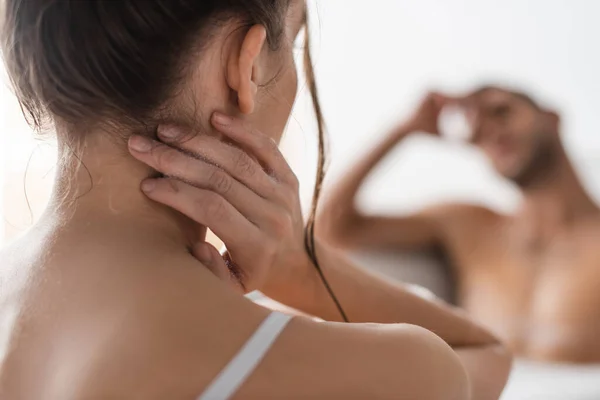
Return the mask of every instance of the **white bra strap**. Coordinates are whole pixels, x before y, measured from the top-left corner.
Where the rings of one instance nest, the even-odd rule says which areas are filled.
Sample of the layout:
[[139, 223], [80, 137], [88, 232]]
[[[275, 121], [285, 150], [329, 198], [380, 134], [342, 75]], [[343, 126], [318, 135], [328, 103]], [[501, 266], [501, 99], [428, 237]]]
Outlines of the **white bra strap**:
[[263, 322], [239, 352], [221, 372], [208, 387], [205, 391], [197, 400], [227, 400], [237, 391], [255, 369], [284, 329], [292, 317], [288, 315], [277, 312], [272, 312]]

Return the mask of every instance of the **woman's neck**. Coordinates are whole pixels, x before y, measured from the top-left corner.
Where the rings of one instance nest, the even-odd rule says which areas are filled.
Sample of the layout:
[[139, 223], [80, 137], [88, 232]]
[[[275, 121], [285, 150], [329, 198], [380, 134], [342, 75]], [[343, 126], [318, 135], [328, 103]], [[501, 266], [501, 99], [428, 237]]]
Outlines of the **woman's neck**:
[[112, 221], [119, 224], [127, 224], [129, 230], [141, 230], [155, 234], [175, 243], [179, 243], [183, 249], [190, 246], [194, 240], [202, 240], [205, 231], [191, 221], [172, 210], [148, 199], [140, 190], [140, 184], [144, 179], [155, 175], [154, 171], [129, 155], [124, 139], [103, 134], [89, 134], [84, 142], [76, 147], [64, 141], [59, 140], [59, 160], [57, 168], [55, 187], [48, 211], [54, 218], [58, 218], [61, 225], [67, 223], [80, 223], [89, 224], [99, 220], [106, 224]]

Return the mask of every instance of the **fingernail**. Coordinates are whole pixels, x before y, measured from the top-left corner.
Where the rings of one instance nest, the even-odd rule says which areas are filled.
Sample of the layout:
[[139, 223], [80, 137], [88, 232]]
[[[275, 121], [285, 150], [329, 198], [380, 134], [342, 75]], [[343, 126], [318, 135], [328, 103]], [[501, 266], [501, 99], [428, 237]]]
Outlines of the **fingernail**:
[[129, 141], [129, 146], [133, 149], [139, 152], [147, 152], [151, 150], [152, 148], [152, 144], [151, 140], [145, 137], [135, 135], [137, 136], [132, 136]]
[[147, 180], [142, 183], [141, 188], [143, 192], [148, 193], [154, 190], [156, 186], [156, 182], [153, 180]]
[[172, 126], [161, 126], [158, 128], [158, 132], [159, 136], [169, 139], [173, 139], [181, 135], [181, 131], [179, 128]]
[[213, 121], [217, 124], [225, 126], [230, 124], [232, 122], [232, 118], [228, 116], [218, 112], [215, 112], [213, 116]]

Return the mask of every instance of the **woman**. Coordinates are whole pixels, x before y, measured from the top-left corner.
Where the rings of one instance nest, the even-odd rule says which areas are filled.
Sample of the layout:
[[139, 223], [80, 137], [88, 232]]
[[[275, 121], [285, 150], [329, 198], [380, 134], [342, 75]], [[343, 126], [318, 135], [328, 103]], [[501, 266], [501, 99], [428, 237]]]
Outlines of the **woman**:
[[[293, 59], [293, 41], [305, 23], [305, 3], [300, 0], [172, 0], [104, 2], [88, 1], [8, 0], [5, 9], [4, 52], [8, 70], [24, 110], [36, 128], [49, 121], [56, 128], [61, 156], [53, 199], [43, 218], [29, 233], [0, 254], [2, 289], [0, 296], [0, 397], [15, 399], [45, 398], [52, 399], [125, 398], [129, 399], [322, 398], [440, 399], [497, 398], [506, 379], [511, 359], [492, 336], [447, 307], [428, 302], [362, 272], [316, 241], [305, 248], [296, 180], [274, 144], [280, 138], [296, 95], [297, 77]], [[278, 301], [332, 323], [272, 313], [241, 296], [238, 289], [260, 289]], [[207, 225], [225, 241], [234, 264], [227, 266], [213, 248], [204, 243]], [[339, 324], [341, 316], [313, 264], [317, 260], [352, 324]], [[405, 324], [418, 324], [435, 332]], [[359, 322], [391, 323], [384, 326]]]

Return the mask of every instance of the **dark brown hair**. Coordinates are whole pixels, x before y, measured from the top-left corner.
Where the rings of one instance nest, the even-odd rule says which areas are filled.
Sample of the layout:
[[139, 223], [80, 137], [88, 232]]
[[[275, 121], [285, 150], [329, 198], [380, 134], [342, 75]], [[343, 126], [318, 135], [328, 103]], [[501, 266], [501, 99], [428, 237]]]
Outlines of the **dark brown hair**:
[[269, 44], [273, 50], [278, 47], [284, 30], [285, 12], [290, 0], [122, 0], [118, 1], [36, 0], [5, 0], [3, 27], [3, 51], [8, 72], [28, 122], [35, 128], [40, 129], [46, 116], [73, 124], [94, 123], [107, 119], [122, 122], [133, 121], [151, 121], [185, 76], [187, 56], [192, 51], [198, 51], [210, 37], [210, 30], [224, 20], [234, 17], [241, 19], [246, 25], [261, 24], [267, 28]]

